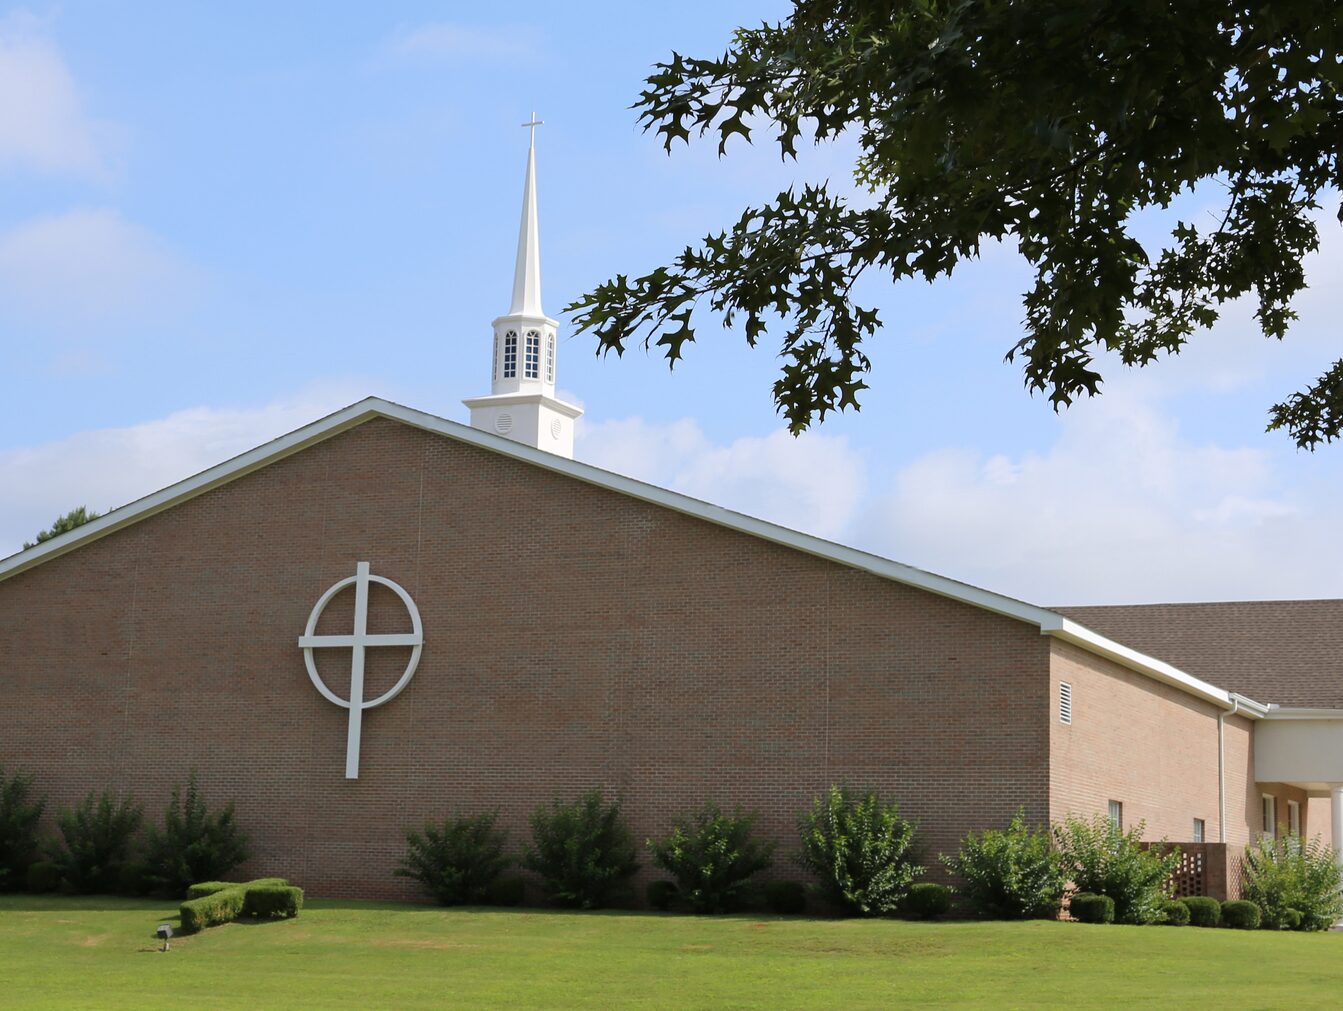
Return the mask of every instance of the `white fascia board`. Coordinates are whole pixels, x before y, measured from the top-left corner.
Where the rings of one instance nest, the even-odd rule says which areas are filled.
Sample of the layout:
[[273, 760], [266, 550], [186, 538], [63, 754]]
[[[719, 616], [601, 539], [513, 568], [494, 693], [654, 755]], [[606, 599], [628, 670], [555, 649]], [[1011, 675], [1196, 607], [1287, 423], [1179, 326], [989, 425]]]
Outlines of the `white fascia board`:
[[1286, 707], [1275, 705], [1268, 705], [1264, 719], [1274, 720], [1343, 721], [1343, 709], [1330, 708]]
[[1128, 668], [1230, 710], [1234, 708], [1241, 714], [1253, 719], [1263, 718], [1269, 707], [1237, 694], [1228, 692], [1183, 671], [1167, 663], [1133, 649], [1099, 634], [1060, 615], [1050, 613], [1050, 618], [1041, 624], [1042, 633], [1076, 645], [1092, 653], [1102, 656]]
[[[374, 418], [385, 417], [690, 516], [1038, 627], [1042, 634], [1051, 635], [1229, 709], [1233, 707], [1233, 695], [1173, 667], [1098, 634], [1047, 609], [730, 510], [495, 435], [372, 396], [169, 487], [117, 509], [37, 546], [0, 560], [0, 576], [2, 580], [242, 476]], [[1236, 695], [1246, 715], [1261, 716], [1268, 708]]]

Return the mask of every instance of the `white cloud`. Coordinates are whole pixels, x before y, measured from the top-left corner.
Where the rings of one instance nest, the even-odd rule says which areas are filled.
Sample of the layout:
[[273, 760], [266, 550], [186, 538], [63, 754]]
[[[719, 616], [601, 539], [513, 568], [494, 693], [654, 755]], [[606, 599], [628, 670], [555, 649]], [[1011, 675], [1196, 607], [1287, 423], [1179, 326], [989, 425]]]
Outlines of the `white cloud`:
[[576, 455], [583, 461], [732, 509], [826, 538], [840, 537], [856, 514], [866, 491], [866, 469], [861, 457], [844, 438], [808, 433], [796, 439], [781, 430], [764, 437], [744, 437], [724, 446], [711, 444], [696, 422], [687, 419], [660, 425], [635, 418], [580, 426]]
[[1343, 533], [1331, 505], [1343, 490], [1339, 477], [1304, 468], [1313, 477], [1293, 480], [1285, 473], [1286, 448], [1229, 447], [1187, 440], [1163, 406], [1119, 388], [1064, 414], [1055, 443], [1043, 452], [1007, 456], [946, 447], [924, 453], [896, 468], [885, 482], [844, 439], [809, 432], [797, 441], [783, 432], [716, 445], [692, 419], [656, 425], [637, 418], [585, 426], [579, 431], [578, 458], [601, 467], [994, 590], [1043, 604], [1329, 596], [1342, 594]]
[[383, 52], [391, 57], [426, 59], [467, 59], [474, 60], [523, 57], [534, 55], [539, 49], [539, 34], [536, 28], [525, 26], [478, 27], [445, 22], [434, 22], [416, 26], [401, 26], [383, 46]]
[[115, 128], [87, 116], [76, 82], [59, 51], [40, 34], [40, 24], [28, 14], [12, 14], [0, 20], [0, 109], [0, 170], [16, 169], [44, 174], [65, 175], [104, 181], [112, 174], [107, 149]]
[[88, 431], [45, 445], [0, 452], [0, 556], [10, 554], [60, 515], [81, 504], [102, 512], [149, 494], [313, 421], [362, 397], [350, 384], [316, 387], [292, 398], [255, 408], [192, 408], [133, 426]]
[[193, 271], [178, 260], [158, 237], [110, 209], [79, 209], [23, 223], [0, 235], [0, 312], [33, 321], [60, 324], [104, 323], [128, 316], [152, 315], [183, 300], [198, 283]]
[[925, 454], [899, 470], [888, 492], [872, 501], [851, 536], [881, 553], [1021, 598], [1044, 604], [1325, 596], [1343, 593], [1343, 579], [1334, 561], [1343, 553], [1343, 533], [1329, 504], [1342, 488], [1308, 490], [1283, 481], [1281, 458], [1267, 450], [1191, 443], [1183, 438], [1176, 423], [1155, 404], [1115, 390], [1072, 410], [1063, 419], [1060, 437], [1046, 452], [1009, 458], [951, 449]]

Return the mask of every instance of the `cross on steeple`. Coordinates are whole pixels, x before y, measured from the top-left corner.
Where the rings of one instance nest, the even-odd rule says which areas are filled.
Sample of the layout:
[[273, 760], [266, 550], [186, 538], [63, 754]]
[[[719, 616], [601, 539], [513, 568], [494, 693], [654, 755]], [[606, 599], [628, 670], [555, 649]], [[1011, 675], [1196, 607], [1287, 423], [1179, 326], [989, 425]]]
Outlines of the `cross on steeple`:
[[520, 125], [530, 129], [530, 146], [534, 147], [535, 131], [535, 127], [539, 125], [544, 125], [544, 122], [537, 119], [535, 111], [531, 113], [531, 121]]

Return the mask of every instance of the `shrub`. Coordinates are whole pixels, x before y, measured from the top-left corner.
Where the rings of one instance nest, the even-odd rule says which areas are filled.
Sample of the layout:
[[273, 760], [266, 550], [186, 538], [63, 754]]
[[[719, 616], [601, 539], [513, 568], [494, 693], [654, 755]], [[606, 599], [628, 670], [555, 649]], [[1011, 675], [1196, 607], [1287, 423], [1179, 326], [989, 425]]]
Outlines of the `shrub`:
[[773, 844], [763, 844], [750, 838], [755, 819], [739, 810], [731, 815], [724, 814], [712, 803], [692, 816], [675, 822], [671, 832], [664, 840], [649, 840], [654, 865], [671, 874], [676, 881], [678, 895], [695, 913], [715, 913], [739, 906], [748, 883], [754, 875], [772, 865]]
[[1306, 920], [1301, 911], [1290, 907], [1281, 912], [1278, 924], [1279, 929], [1290, 930], [1300, 930], [1305, 928]]
[[1215, 898], [1204, 896], [1191, 896], [1182, 900], [1190, 912], [1190, 924], [1197, 927], [1216, 927], [1220, 925], [1222, 913], [1221, 903]]
[[134, 860], [123, 864], [118, 879], [116, 890], [118, 894], [129, 896], [141, 896], [148, 895], [156, 887], [156, 880], [152, 877], [148, 864], [142, 861]]
[[1115, 902], [1110, 896], [1082, 892], [1072, 896], [1069, 906], [1070, 915], [1078, 922], [1104, 924], [1113, 922], [1115, 918]]
[[0, 765], [0, 891], [21, 888], [27, 883], [26, 874], [28, 867], [36, 858], [39, 852], [37, 827], [45, 801], [34, 797], [33, 776], [17, 772], [10, 776], [6, 774], [4, 767]]
[[799, 862], [819, 879], [822, 893], [832, 902], [851, 913], [866, 916], [888, 915], [897, 912], [915, 879], [925, 874], [925, 868], [917, 864], [914, 846], [915, 824], [900, 817], [896, 803], [884, 803], [874, 792], [857, 799], [847, 789], [832, 785], [826, 795], [816, 800], [812, 810], [801, 819], [800, 828], [803, 847]]
[[129, 863], [134, 841], [142, 819], [141, 808], [128, 798], [116, 798], [106, 790], [99, 798], [90, 794], [72, 810], [61, 812], [57, 820], [61, 838], [52, 848], [52, 859], [59, 867], [64, 884], [73, 892], [85, 894], [114, 892], [121, 883], [125, 865]]
[[1079, 891], [1107, 895], [1114, 900], [1116, 922], [1142, 924], [1158, 922], [1161, 918], [1168, 882], [1179, 861], [1179, 851], [1159, 845], [1146, 850], [1140, 842], [1145, 826], [1142, 822], [1126, 833], [1103, 815], [1088, 821], [1071, 818], [1054, 828], [1056, 842], [1063, 856], [1065, 870]]
[[915, 918], [929, 920], [945, 914], [950, 910], [952, 904], [951, 891], [947, 886], [932, 882], [916, 882], [911, 886], [901, 909], [905, 914]]
[[407, 851], [394, 875], [416, 880], [443, 906], [486, 902], [496, 879], [514, 861], [503, 853], [507, 833], [495, 828], [496, 812], [471, 817], [447, 818], [440, 827], [430, 824], [425, 825], [423, 834], [412, 830], [406, 833]]
[[801, 883], [793, 881], [771, 881], [766, 884], [764, 893], [766, 905], [771, 912], [782, 915], [795, 915], [803, 913], [806, 908], [806, 891]]
[[1057, 915], [1066, 888], [1068, 876], [1061, 855], [1053, 845], [1050, 832], [1044, 828], [1032, 829], [1027, 825], [1024, 809], [1019, 809], [1005, 830], [989, 830], [980, 834], [970, 833], [964, 839], [956, 856], [942, 856], [942, 862], [963, 881], [958, 889], [973, 910], [981, 916], [998, 919], [1050, 918]]
[[676, 883], [668, 880], [655, 880], [648, 883], [645, 892], [646, 902], [649, 908], [660, 911], [668, 911], [679, 893]]
[[245, 892], [240, 886], [221, 890], [204, 896], [183, 902], [179, 908], [181, 931], [186, 934], [195, 933], [209, 927], [231, 922], [241, 913], [245, 899]]
[[1245, 849], [1243, 898], [1254, 902], [1260, 907], [1267, 925], [1282, 928], [1286, 910], [1294, 909], [1301, 913], [1303, 929], [1326, 929], [1343, 914], [1343, 900], [1340, 896], [1338, 866], [1334, 852], [1318, 838], [1306, 842], [1295, 835], [1276, 840], [1263, 838]]
[[188, 900], [182, 903], [179, 908], [182, 933], [194, 933], [206, 928], [230, 922], [244, 915], [256, 918], [295, 917], [303, 906], [304, 893], [301, 888], [290, 886], [286, 879], [271, 877], [241, 883], [223, 882], [203, 882], [187, 887]]
[[1185, 901], [1176, 899], [1165, 903], [1163, 907], [1163, 916], [1162, 923], [1173, 926], [1185, 926], [1191, 923], [1191, 913], [1190, 908]]
[[638, 871], [637, 850], [632, 836], [621, 817], [619, 803], [606, 804], [599, 791], [592, 790], [570, 804], [556, 802], [535, 812], [531, 819], [533, 842], [522, 859], [523, 866], [540, 877], [551, 901], [569, 907], [594, 908], [604, 906], [629, 892], [629, 879]]
[[55, 863], [48, 861], [37, 861], [29, 864], [26, 874], [26, 885], [29, 892], [37, 894], [55, 891], [60, 885], [60, 869]]
[[244, 900], [241, 909], [241, 915], [257, 918], [295, 917], [303, 907], [304, 893], [302, 889], [288, 884], [268, 883], [250, 883], [243, 888]]
[[146, 845], [147, 878], [155, 889], [176, 896], [182, 896], [192, 883], [220, 877], [246, 861], [249, 855], [247, 838], [236, 823], [233, 801], [214, 814], [210, 812], [198, 784], [196, 773], [192, 771], [184, 788], [175, 786], [165, 812], [163, 828], [150, 827]]
[[1256, 929], [1261, 925], [1262, 914], [1260, 908], [1256, 903], [1246, 900], [1233, 900], [1222, 903], [1221, 912], [1221, 918], [1224, 925], [1236, 929]]
[[486, 897], [487, 903], [491, 905], [512, 907], [525, 904], [527, 887], [524, 879], [517, 876], [497, 879], [491, 886]]

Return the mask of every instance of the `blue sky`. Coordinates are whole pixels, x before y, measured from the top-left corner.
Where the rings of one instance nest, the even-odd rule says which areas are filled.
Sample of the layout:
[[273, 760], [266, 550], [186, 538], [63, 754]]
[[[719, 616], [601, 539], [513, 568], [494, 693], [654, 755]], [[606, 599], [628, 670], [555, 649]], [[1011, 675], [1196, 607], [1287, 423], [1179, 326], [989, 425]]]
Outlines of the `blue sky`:
[[[731, 1], [708, 4], [324, 4], [73, 3], [0, 9], [0, 94], [19, 97], [0, 108], [0, 362], [9, 395], [0, 402], [0, 555], [73, 505], [116, 506], [370, 393], [464, 421], [460, 399], [487, 389], [490, 320], [507, 308], [526, 140], [521, 124], [536, 108], [544, 290], [550, 313], [611, 273], [645, 270], [794, 181], [826, 178], [848, 190], [852, 148], [842, 141], [784, 165], [766, 143], [718, 161], [708, 143], [666, 157], [629, 110], [650, 65], [670, 52], [717, 53], [735, 25], [781, 14], [784, 3]], [[1131, 375], [1112, 369], [1104, 396], [1057, 417], [1001, 359], [1019, 335], [1027, 271], [1011, 249], [993, 249], [949, 283], [891, 286], [872, 278], [861, 294], [885, 319], [864, 408], [795, 441], [784, 434], [768, 394], [778, 360], [708, 326], [676, 372], [641, 352], [600, 361], [588, 336], [561, 341], [558, 385], [587, 410], [576, 453], [582, 459], [1040, 603], [1343, 595], [1339, 448], [1304, 454], [1263, 429], [1265, 408], [1337, 358], [1343, 245], [1329, 207], [1296, 332], [1279, 348], [1254, 335], [1247, 307], [1236, 307], [1181, 360]], [[1201, 221], [1214, 195], [1193, 194], [1175, 212]], [[1152, 216], [1141, 224], [1154, 240], [1171, 220]]]

